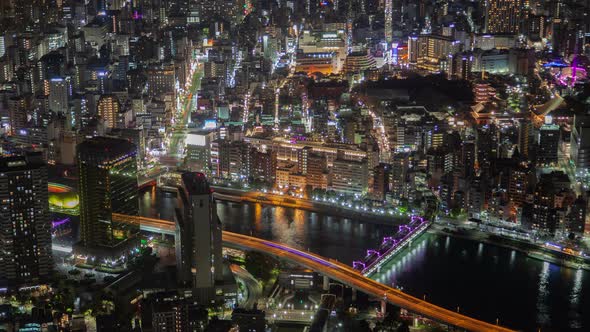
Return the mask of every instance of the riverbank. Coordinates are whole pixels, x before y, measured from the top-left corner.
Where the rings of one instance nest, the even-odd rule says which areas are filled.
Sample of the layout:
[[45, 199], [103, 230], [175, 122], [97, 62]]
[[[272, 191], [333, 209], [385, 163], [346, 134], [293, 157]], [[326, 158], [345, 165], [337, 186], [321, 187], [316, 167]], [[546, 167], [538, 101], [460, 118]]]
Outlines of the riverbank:
[[[256, 203], [289, 208], [293, 208], [351, 219], [358, 219], [366, 222], [386, 225], [407, 223], [407, 217], [402, 217], [363, 212], [320, 202], [303, 199], [256, 192], [245, 191], [237, 189], [213, 186], [216, 199], [229, 202], [240, 203]], [[590, 262], [564, 253], [542, 247], [536, 244], [513, 239], [472, 229], [452, 230], [443, 225], [433, 224], [427, 232], [451, 236], [498, 246], [518, 251], [527, 255], [528, 257], [557, 265], [575, 269], [582, 269], [590, 271]]]
[[219, 200], [237, 203], [244, 203], [242, 202], [263, 204], [288, 208], [293, 208], [345, 218], [361, 220], [365, 222], [387, 225], [408, 223], [409, 216], [399, 216], [375, 213], [355, 210], [331, 204], [287, 196], [276, 195], [267, 193], [246, 191], [231, 188], [212, 186], [214, 190], [214, 197]]
[[552, 250], [547, 249], [533, 243], [525, 242], [509, 238], [472, 229], [452, 230], [443, 225], [433, 224], [427, 232], [444, 235], [480, 242], [487, 244], [498, 246], [514, 250], [523, 253], [528, 257], [557, 265], [575, 269], [582, 269], [590, 271], [590, 263], [585, 261], [581, 258], [577, 258], [567, 254]]

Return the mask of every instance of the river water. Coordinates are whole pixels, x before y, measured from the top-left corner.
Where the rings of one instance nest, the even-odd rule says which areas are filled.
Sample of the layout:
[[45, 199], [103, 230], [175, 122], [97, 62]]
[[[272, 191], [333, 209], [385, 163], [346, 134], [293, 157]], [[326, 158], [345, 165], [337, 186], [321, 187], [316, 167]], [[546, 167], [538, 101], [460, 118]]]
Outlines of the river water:
[[[513, 250], [469, 240], [434, 234], [426, 234], [412, 244], [411, 248], [385, 266], [373, 277], [383, 283], [400, 287], [406, 292], [418, 297], [424, 297], [432, 303], [493, 323], [498, 319], [501, 325], [525, 331], [562, 331], [575, 330], [590, 331], [590, 272], [571, 269], [533, 259]], [[365, 255], [367, 249], [377, 247], [383, 237], [391, 234], [397, 229], [396, 225], [379, 225], [361, 221], [329, 216], [296, 209], [240, 203], [218, 202], [218, 214], [226, 230], [276, 241], [320, 254], [349, 264]], [[141, 210], [144, 215], [171, 220], [174, 207], [174, 199], [148, 191], [143, 193], [141, 200]]]

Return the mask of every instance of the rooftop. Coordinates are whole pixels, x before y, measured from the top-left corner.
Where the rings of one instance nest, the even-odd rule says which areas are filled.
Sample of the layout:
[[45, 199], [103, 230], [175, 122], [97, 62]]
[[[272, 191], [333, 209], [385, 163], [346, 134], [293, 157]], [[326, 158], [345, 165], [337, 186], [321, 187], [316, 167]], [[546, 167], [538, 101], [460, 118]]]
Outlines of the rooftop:
[[198, 172], [186, 172], [182, 174], [182, 180], [188, 194], [191, 195], [199, 195], [210, 194], [211, 190], [205, 174]]

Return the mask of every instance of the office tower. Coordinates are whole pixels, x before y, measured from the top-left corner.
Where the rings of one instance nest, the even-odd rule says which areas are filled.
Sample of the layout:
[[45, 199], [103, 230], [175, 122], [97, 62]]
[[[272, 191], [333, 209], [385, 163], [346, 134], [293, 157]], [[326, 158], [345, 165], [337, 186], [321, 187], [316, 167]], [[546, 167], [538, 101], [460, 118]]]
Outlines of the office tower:
[[528, 157], [530, 152], [529, 149], [531, 144], [533, 127], [532, 122], [528, 119], [519, 119], [518, 124], [518, 147], [520, 154], [524, 157]]
[[200, 304], [196, 299], [191, 296], [187, 296], [187, 293], [180, 294], [168, 292], [154, 294], [149, 298], [143, 306], [150, 309], [142, 311], [142, 328], [155, 332], [184, 331], [203, 331], [208, 322], [208, 313], [205, 305]]
[[209, 301], [215, 299], [215, 282], [222, 279], [222, 261], [221, 224], [217, 215], [216, 204], [204, 173], [186, 172], [181, 175], [182, 185], [179, 189], [179, 207], [176, 212], [176, 254], [179, 282], [188, 287], [196, 289], [199, 298]]
[[391, 168], [389, 164], [382, 163], [375, 167], [374, 172], [374, 176], [372, 192], [374, 198], [380, 200], [385, 200], [385, 195], [389, 192], [389, 188], [390, 176]]
[[0, 232], [0, 287], [15, 288], [42, 284], [51, 273], [53, 265], [51, 247], [51, 223], [49, 219], [47, 181], [47, 169], [41, 153], [28, 153], [20, 156], [0, 157], [0, 224], [2, 228]]
[[0, 34], [0, 58], [4, 56], [6, 53], [7, 44], [8, 34], [4, 33], [6, 34]]
[[368, 164], [368, 159], [365, 158], [361, 161], [357, 161], [341, 159], [337, 159], [333, 161], [332, 171], [333, 175], [332, 182], [332, 188], [337, 192], [349, 194], [359, 194], [366, 193], [368, 188], [368, 177], [369, 173]]
[[393, 157], [390, 174], [389, 184], [390, 190], [394, 198], [397, 199], [407, 198], [409, 194], [409, 187], [408, 189], [409, 182], [408, 175], [412, 168], [413, 161], [413, 157], [411, 153], [396, 153]]
[[30, 99], [26, 96], [17, 96], [11, 97], [8, 101], [8, 111], [11, 134], [15, 135], [19, 129], [25, 128], [27, 121], [27, 112], [30, 106]]
[[327, 159], [324, 154], [316, 153], [309, 153], [307, 157], [306, 176], [306, 181], [307, 185], [314, 189], [318, 188], [321, 189], [327, 189], [328, 185], [328, 172]]
[[558, 125], [549, 124], [545, 124], [540, 128], [539, 135], [539, 141], [538, 162], [542, 164], [553, 164], [557, 163], [558, 159], [558, 154], [560, 135], [560, 129]]
[[416, 36], [412, 36], [408, 37], [408, 62], [411, 64], [416, 64], [418, 59], [419, 52], [418, 47], [418, 37]]
[[476, 142], [477, 158], [477, 168], [481, 171], [489, 171], [492, 167], [493, 163], [497, 157], [498, 145], [497, 128], [493, 125], [489, 125], [477, 130]]
[[393, 36], [393, 0], [385, 0], [385, 8], [384, 12], [385, 16], [385, 38], [388, 45], [392, 42]]
[[558, 221], [558, 216], [554, 206], [557, 190], [551, 181], [541, 179], [537, 185], [533, 194], [532, 217], [529, 218], [531, 226], [534, 230], [549, 234], [555, 234]]
[[69, 85], [69, 79], [59, 78], [52, 78], [49, 83], [49, 107], [53, 112], [62, 113], [67, 113], [68, 109]]
[[170, 66], [162, 69], [151, 69], [147, 71], [148, 83], [148, 95], [151, 97], [158, 97], [162, 94], [170, 92], [174, 92], [175, 87], [176, 79], [174, 68]]
[[567, 232], [575, 233], [576, 234], [582, 236], [584, 233], [586, 221], [587, 207], [587, 200], [580, 196], [573, 202], [573, 204], [569, 207], [569, 211], [566, 218], [566, 228]]
[[496, 34], [517, 34], [520, 29], [520, 25], [524, 17], [524, 4], [523, 0], [488, 0], [486, 8], [485, 25], [487, 33]]
[[139, 231], [139, 226], [122, 223], [114, 222], [111, 213], [116, 213], [134, 216], [138, 214], [137, 151], [136, 146], [127, 140], [104, 137], [94, 137], [83, 142], [77, 146], [77, 159], [79, 174], [80, 216], [80, 243], [76, 246], [85, 253], [99, 257], [120, 257], [125, 250], [134, 246], [136, 235]]
[[97, 112], [98, 116], [102, 118], [105, 122], [106, 128], [113, 128], [117, 127], [117, 117], [120, 110], [120, 105], [117, 97], [112, 95], [102, 95], [98, 101], [97, 108]]
[[532, 170], [525, 164], [523, 163], [509, 169], [508, 186], [508, 196], [511, 201], [518, 206], [522, 206], [525, 202], [526, 198], [527, 190], [529, 186], [531, 175], [534, 176], [534, 174], [531, 174]]
[[574, 124], [572, 129], [570, 143], [571, 141], [570, 156], [571, 160], [575, 166], [577, 175], [584, 175], [588, 173], [588, 169], [590, 166], [590, 115], [581, 115], [583, 116], [576, 115], [574, 118]]
[[267, 184], [274, 184], [276, 178], [277, 158], [277, 154], [276, 150], [259, 151], [253, 148], [252, 153], [252, 175], [255, 180], [263, 182]]

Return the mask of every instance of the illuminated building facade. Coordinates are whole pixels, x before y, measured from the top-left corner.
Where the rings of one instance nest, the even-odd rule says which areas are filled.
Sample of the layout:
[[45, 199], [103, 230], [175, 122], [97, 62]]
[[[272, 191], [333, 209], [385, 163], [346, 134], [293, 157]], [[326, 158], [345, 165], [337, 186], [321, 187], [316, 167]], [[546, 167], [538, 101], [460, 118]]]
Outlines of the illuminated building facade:
[[318, 73], [318, 72], [327, 75], [337, 72], [338, 68], [337, 63], [336, 54], [331, 52], [325, 53], [301, 53], [297, 54], [296, 60], [297, 64], [296, 71], [301, 71], [305, 72], [309, 74]]
[[393, 38], [393, 0], [385, 0], [385, 12], [384, 10], [385, 18], [385, 38], [388, 45], [392, 42]]
[[107, 128], [115, 128], [117, 125], [117, 116], [120, 110], [120, 105], [117, 97], [110, 95], [104, 95], [100, 97], [97, 106], [97, 112], [98, 116], [102, 118], [105, 122]]
[[174, 92], [176, 80], [175, 72], [173, 67], [167, 67], [160, 69], [151, 69], [147, 71], [148, 83], [148, 95], [151, 97], [156, 97], [161, 95], [165, 93]]
[[119, 257], [125, 249], [133, 247], [140, 225], [121, 224], [112, 221], [112, 213], [117, 213], [129, 215], [137, 215], [139, 210], [138, 201], [137, 162], [137, 149], [135, 145], [126, 140], [106, 137], [94, 137], [79, 144], [77, 148], [77, 159], [79, 175], [79, 181], [78, 185], [80, 201], [80, 242], [77, 246], [86, 254], [101, 257]]
[[52, 111], [57, 112], [63, 113], [65, 114], [68, 110], [69, 88], [69, 79], [59, 78], [52, 78], [49, 82], [49, 107]]
[[12, 135], [16, 135], [17, 131], [25, 127], [27, 120], [27, 111], [30, 106], [30, 100], [29, 96], [16, 96], [8, 99], [8, 111], [10, 127]]
[[349, 54], [346, 58], [345, 65], [344, 69], [346, 73], [351, 74], [364, 72], [365, 70], [372, 69], [376, 67], [376, 61], [372, 55], [369, 52], [363, 51], [361, 52], [354, 52]]
[[487, 0], [486, 15], [486, 32], [493, 34], [516, 34], [520, 31], [520, 26], [524, 17], [524, 0]]
[[49, 219], [47, 169], [41, 153], [31, 153], [20, 156], [15, 156], [0, 158], [0, 223], [2, 230], [0, 234], [0, 287], [15, 288], [40, 285], [51, 275], [53, 265], [51, 247], [51, 223]]
[[368, 161], [366, 158], [361, 161], [346, 160], [340, 159], [334, 160], [332, 170], [332, 189], [338, 192], [350, 194], [359, 194], [366, 193], [368, 189], [368, 177], [369, 173], [368, 166]]
[[436, 35], [421, 35], [417, 37], [410, 37], [408, 41], [409, 55], [409, 63], [416, 63], [418, 68], [433, 72], [448, 71], [448, 61], [449, 57], [460, 51], [461, 44], [453, 39], [452, 37]]

